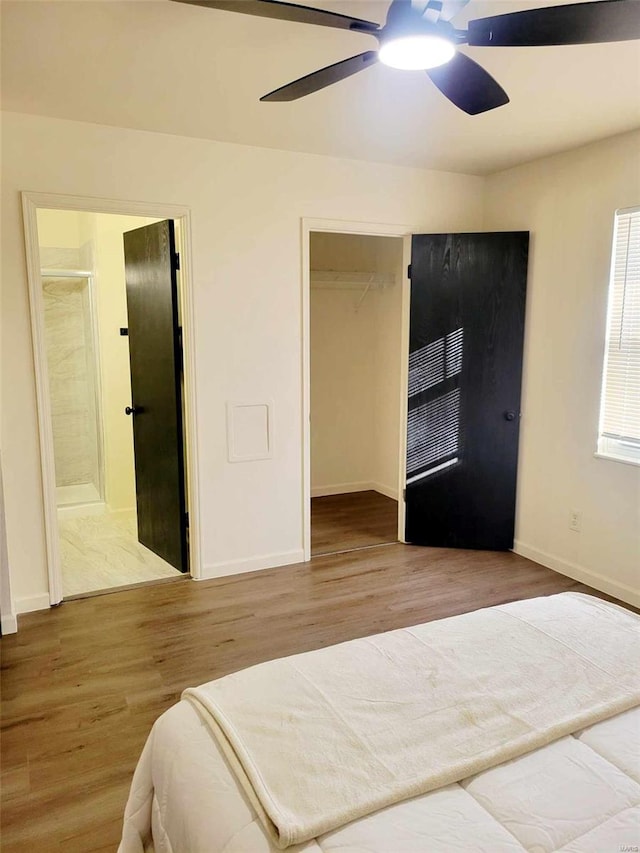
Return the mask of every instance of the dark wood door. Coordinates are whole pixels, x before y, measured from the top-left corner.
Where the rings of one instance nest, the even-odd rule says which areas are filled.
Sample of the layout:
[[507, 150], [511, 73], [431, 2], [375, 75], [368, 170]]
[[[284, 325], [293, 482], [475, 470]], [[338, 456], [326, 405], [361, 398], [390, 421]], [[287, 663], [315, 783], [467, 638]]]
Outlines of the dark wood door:
[[139, 541], [180, 571], [186, 572], [188, 567], [182, 411], [182, 362], [178, 302], [174, 225], [173, 221], [163, 221], [124, 233], [124, 244], [132, 398], [138, 531]]
[[527, 232], [415, 235], [412, 240], [406, 515], [406, 540], [415, 544], [460, 548], [506, 550], [513, 546], [527, 263], [529, 236]]

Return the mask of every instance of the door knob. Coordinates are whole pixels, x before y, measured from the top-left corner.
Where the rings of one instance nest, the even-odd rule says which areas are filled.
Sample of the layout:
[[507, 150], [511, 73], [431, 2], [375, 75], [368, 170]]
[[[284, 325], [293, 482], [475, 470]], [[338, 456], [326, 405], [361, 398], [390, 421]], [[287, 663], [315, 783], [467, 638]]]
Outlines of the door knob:
[[132, 415], [136, 413], [136, 408], [134, 407], [127, 406], [124, 411], [126, 415]]
[[514, 421], [516, 418], [516, 412], [512, 410], [508, 410], [504, 412], [504, 416], [505, 420], [510, 421]]

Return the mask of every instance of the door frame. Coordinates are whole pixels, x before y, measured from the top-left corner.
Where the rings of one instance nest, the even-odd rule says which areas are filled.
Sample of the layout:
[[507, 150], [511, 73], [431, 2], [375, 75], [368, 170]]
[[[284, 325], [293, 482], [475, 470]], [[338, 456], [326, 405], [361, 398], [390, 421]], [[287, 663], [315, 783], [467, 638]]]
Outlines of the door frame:
[[184, 362], [184, 396], [186, 449], [185, 462], [189, 516], [189, 556], [190, 574], [195, 579], [201, 578], [201, 553], [197, 454], [198, 450], [197, 431], [194, 308], [194, 293], [192, 277], [192, 264], [190, 208], [181, 205], [30, 192], [21, 192], [22, 202], [36, 389], [46, 546], [50, 605], [59, 604], [63, 598], [60, 544], [56, 502], [53, 433], [45, 340], [44, 309], [41, 288], [41, 269], [37, 220], [37, 209], [54, 209], [101, 214], [129, 215], [160, 219], [172, 219], [179, 223], [181, 240], [180, 296], [182, 311]]
[[[301, 413], [303, 458], [302, 463], [302, 492], [303, 546], [305, 563], [311, 559], [311, 432], [310, 409], [311, 378], [310, 371], [311, 350], [310, 335], [310, 236], [312, 232], [324, 232], [365, 236], [402, 238], [402, 299], [400, 335], [401, 339], [401, 388], [406, 389], [408, 381], [410, 284], [407, 271], [411, 261], [411, 237], [414, 230], [405, 225], [309, 218], [304, 217], [301, 221], [302, 259], [301, 292], [302, 314], [302, 354], [301, 363], [302, 409]], [[406, 475], [406, 453], [408, 400], [406, 393], [401, 393], [398, 408], [400, 423], [398, 494], [398, 541], [405, 542], [405, 506], [403, 497]]]

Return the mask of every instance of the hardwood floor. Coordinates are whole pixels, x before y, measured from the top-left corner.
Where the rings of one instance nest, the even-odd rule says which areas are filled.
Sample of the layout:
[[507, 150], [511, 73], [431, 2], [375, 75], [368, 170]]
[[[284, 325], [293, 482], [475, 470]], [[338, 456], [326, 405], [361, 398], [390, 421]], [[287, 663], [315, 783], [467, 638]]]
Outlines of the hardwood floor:
[[311, 502], [311, 556], [334, 553], [375, 545], [397, 542], [398, 516], [398, 502], [374, 491], [366, 491], [353, 493], [313, 498]]
[[203, 582], [168, 583], [68, 602], [53, 610], [21, 616], [19, 634], [2, 638], [2, 850], [11, 853], [113, 853], [118, 845], [122, 815], [133, 771], [153, 721], [178, 699], [183, 689], [261, 661], [511, 600], [569, 590], [591, 590], [512, 553], [466, 552], [395, 545], [313, 559], [311, 563]]

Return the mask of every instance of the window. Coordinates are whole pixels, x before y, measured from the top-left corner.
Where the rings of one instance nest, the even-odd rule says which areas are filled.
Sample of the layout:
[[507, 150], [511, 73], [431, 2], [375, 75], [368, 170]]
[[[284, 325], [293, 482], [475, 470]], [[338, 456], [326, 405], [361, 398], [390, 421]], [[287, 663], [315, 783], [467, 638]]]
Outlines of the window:
[[640, 464], [640, 207], [616, 212], [607, 322], [607, 334], [601, 399], [598, 453], [607, 457]]

